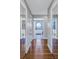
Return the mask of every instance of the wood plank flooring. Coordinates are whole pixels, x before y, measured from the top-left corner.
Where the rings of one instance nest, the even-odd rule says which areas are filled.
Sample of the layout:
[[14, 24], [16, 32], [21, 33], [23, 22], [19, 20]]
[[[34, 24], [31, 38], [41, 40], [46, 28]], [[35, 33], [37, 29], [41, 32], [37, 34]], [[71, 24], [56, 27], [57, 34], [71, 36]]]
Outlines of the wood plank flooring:
[[24, 47], [20, 46], [22, 47], [20, 53], [21, 58], [19, 59], [56, 59], [54, 57], [50, 52], [47, 45], [47, 40], [34, 40], [33, 39], [32, 44], [27, 54], [25, 54], [25, 52], [23, 50]]
[[25, 54], [25, 50], [23, 49], [25, 49], [24, 44], [25, 46], [25, 39], [20, 39], [20, 59], [24, 59], [23, 58]]

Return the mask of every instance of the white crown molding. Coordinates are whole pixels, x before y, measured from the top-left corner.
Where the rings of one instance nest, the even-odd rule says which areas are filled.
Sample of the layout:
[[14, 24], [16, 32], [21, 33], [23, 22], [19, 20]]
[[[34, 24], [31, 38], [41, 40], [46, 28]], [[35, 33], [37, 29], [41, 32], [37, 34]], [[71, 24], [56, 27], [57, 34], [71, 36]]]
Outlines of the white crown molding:
[[52, 10], [58, 3], [58, 0], [54, 0], [54, 2], [51, 7]]
[[27, 9], [25, 4], [24, 4], [23, 0], [20, 0], [20, 4], [26, 9]]

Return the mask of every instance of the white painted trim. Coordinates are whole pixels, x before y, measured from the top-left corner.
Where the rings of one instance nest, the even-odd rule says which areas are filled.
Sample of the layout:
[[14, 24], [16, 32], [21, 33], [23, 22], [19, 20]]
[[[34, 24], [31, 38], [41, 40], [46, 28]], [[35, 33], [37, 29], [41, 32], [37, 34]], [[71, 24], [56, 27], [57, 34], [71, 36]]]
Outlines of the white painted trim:
[[49, 45], [48, 43], [48, 47], [51, 53], [52, 53], [52, 50], [50, 46]]
[[23, 0], [20, 1], [20, 2], [22, 6], [26, 9], [27, 9], [25, 4], [24, 4]]
[[55, 0], [54, 3], [53, 5], [52, 3], [51, 9], [53, 9], [56, 5], [57, 3], [58, 5], [58, 0]]
[[[25, 53], [28, 53], [29, 49], [31, 46], [31, 44], [28, 45], [25, 45]], [[26, 47], [27, 46], [27, 49]]]

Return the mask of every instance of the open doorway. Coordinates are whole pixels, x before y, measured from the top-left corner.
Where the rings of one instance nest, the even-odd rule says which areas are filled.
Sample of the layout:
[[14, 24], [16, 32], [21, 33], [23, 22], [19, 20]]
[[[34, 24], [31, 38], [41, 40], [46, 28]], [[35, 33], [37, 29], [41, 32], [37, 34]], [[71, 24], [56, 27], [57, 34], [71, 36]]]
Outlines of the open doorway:
[[44, 26], [44, 21], [42, 20], [37, 20], [39, 19], [35, 20], [34, 21], [34, 39], [40, 39], [38, 40], [43, 39]]

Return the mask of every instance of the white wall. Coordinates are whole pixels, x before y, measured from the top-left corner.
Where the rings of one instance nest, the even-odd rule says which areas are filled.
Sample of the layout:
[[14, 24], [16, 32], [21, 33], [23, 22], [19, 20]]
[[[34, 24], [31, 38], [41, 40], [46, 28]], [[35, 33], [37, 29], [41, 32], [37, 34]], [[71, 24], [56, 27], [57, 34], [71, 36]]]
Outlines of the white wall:
[[25, 22], [26, 18], [26, 15], [25, 17], [26, 13], [26, 10], [22, 4], [20, 4], [20, 39], [25, 38], [25, 29], [22, 29], [22, 21], [24, 20]]
[[51, 33], [52, 35], [51, 23], [49, 20], [47, 24], [48, 26], [48, 34], [47, 32], [48, 36], [48, 46], [51, 53], [52, 51], [52, 38]]
[[26, 53], [27, 53], [31, 45], [31, 44], [33, 37], [33, 30], [32, 26], [33, 28], [32, 23], [32, 17], [29, 11], [30, 10], [27, 10], [27, 14], [26, 17], [27, 15], [26, 22]]
[[[49, 15], [48, 20], [49, 20], [48, 25], [48, 31], [49, 29], [48, 36], [48, 46], [51, 53], [54, 51], [52, 51], [53, 47], [53, 38], [57, 38], [57, 33], [58, 35], [57, 30], [53, 30], [52, 27], [51, 23], [53, 19], [53, 15], [58, 15], [58, 0], [55, 0], [51, 7], [50, 8], [48, 12]], [[54, 36], [54, 34], [55, 34], [55, 35]]]
[[25, 29], [22, 29], [22, 22], [24, 19], [24, 22], [26, 18], [25, 17], [21, 17], [20, 15], [20, 39], [26, 38], [25, 35]]
[[[31, 45], [33, 34], [33, 30], [32, 26], [33, 28], [32, 23], [32, 18], [33, 18], [28, 8], [25, 4], [23, 0], [21, 0], [20, 13], [21, 16], [24, 16], [20, 19], [22, 22], [23, 18], [25, 21], [26, 27], [25, 31], [24, 29], [23, 31], [21, 26], [21, 32], [25, 33], [24, 34], [25, 40], [26, 38], [25, 43], [25, 52], [27, 53]], [[23, 36], [20, 37], [23, 38]]]

